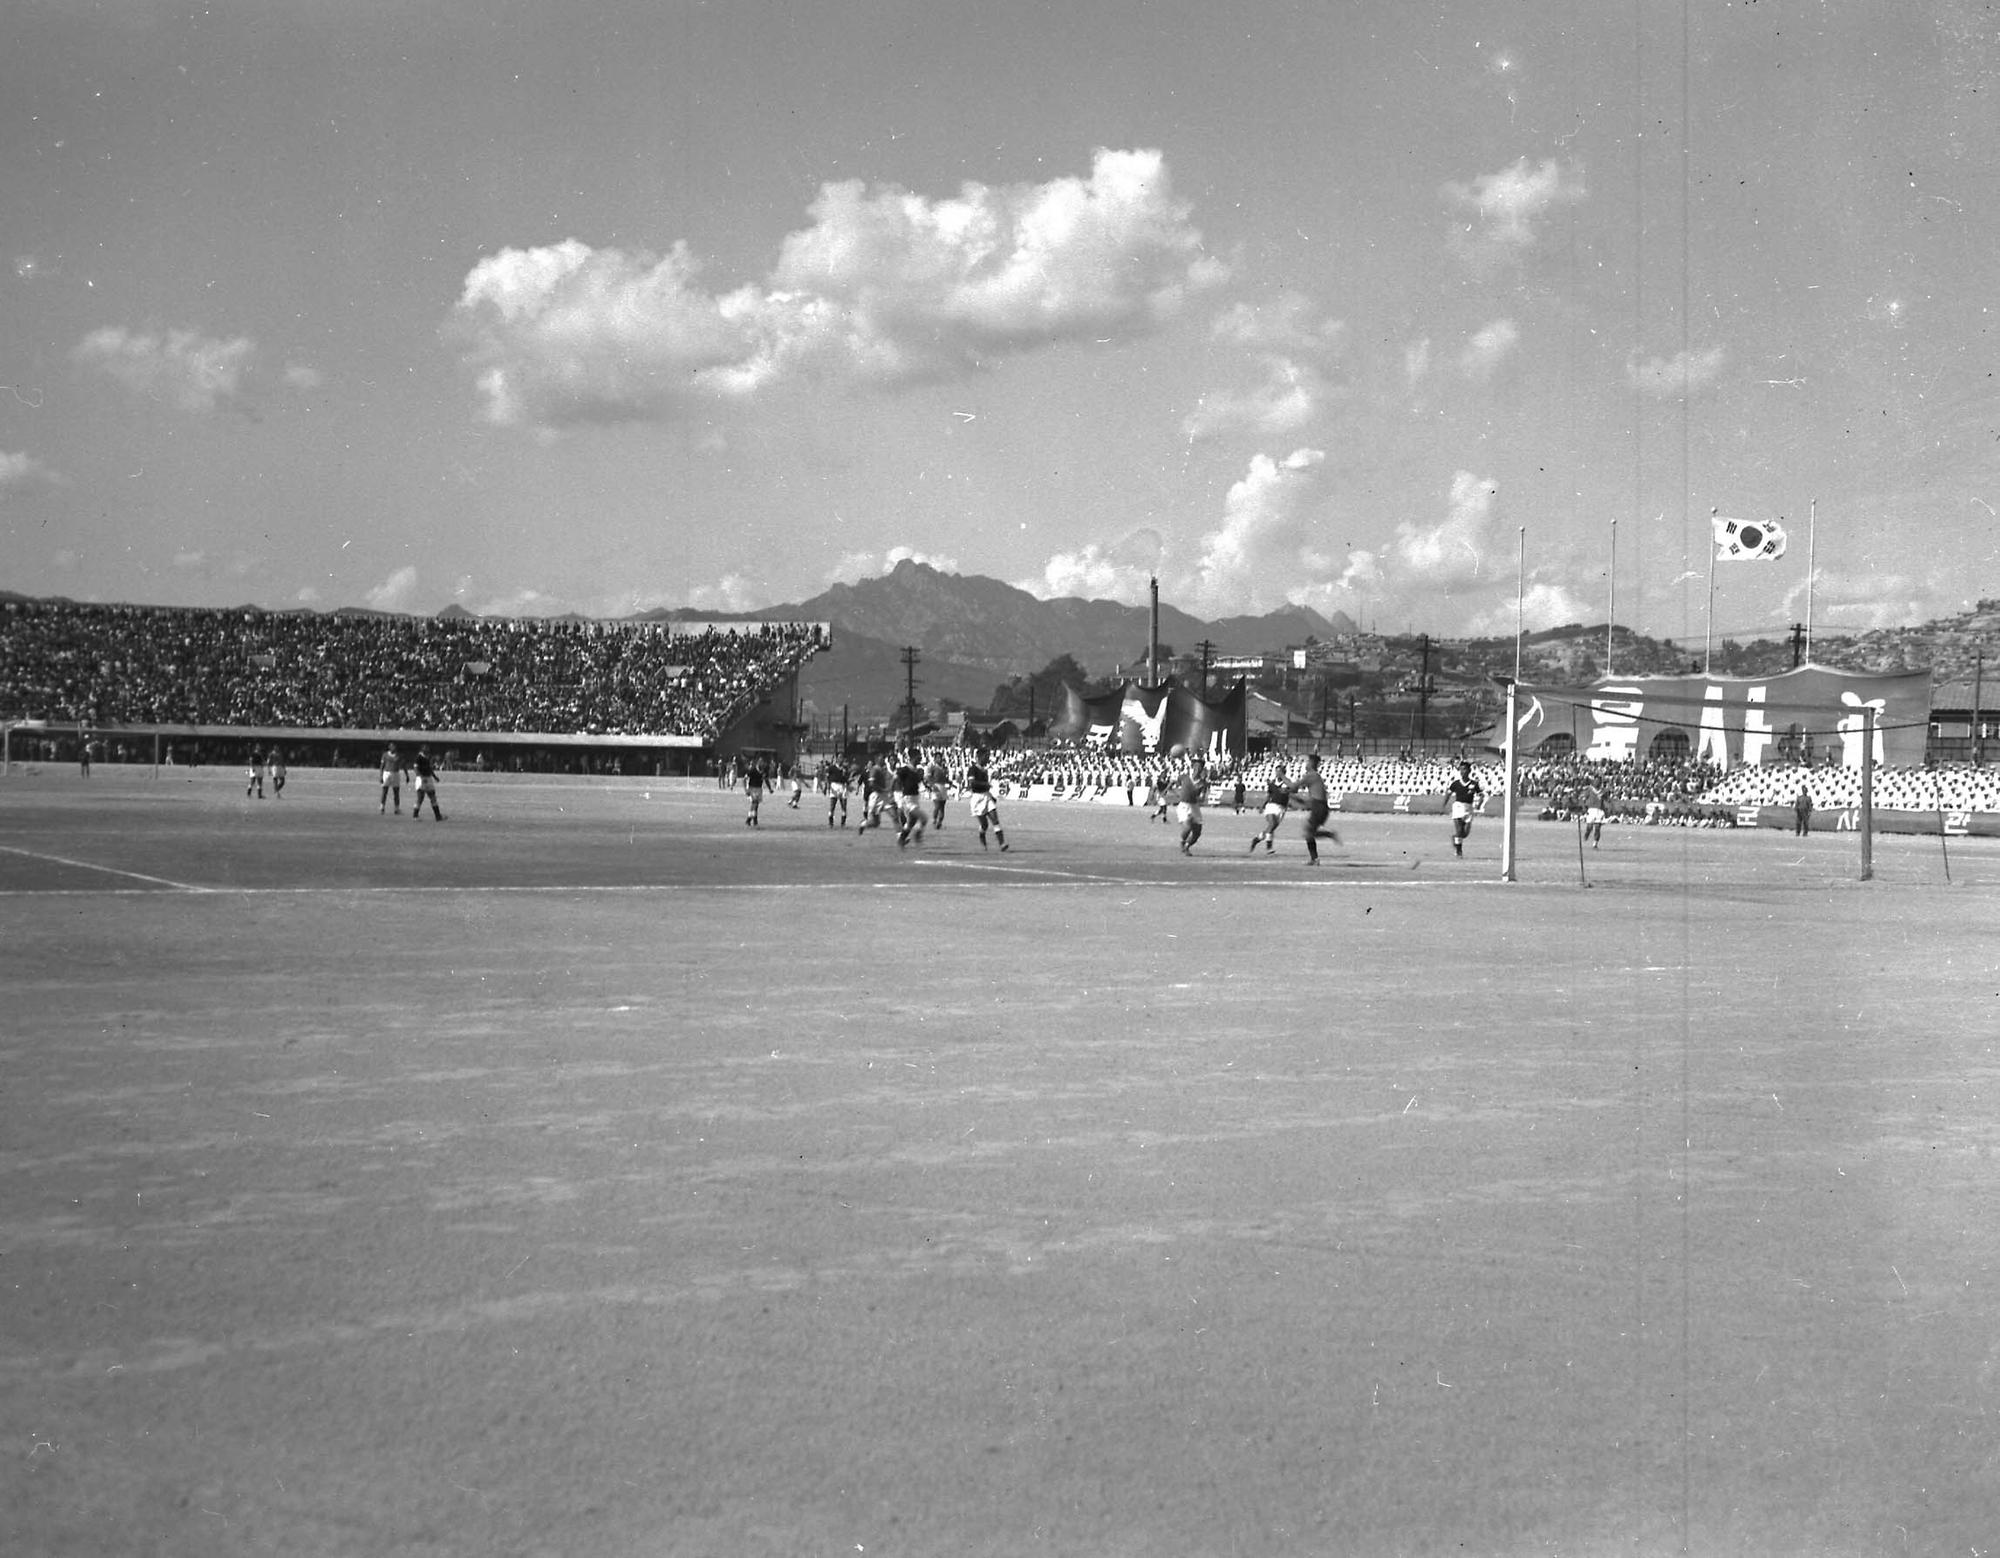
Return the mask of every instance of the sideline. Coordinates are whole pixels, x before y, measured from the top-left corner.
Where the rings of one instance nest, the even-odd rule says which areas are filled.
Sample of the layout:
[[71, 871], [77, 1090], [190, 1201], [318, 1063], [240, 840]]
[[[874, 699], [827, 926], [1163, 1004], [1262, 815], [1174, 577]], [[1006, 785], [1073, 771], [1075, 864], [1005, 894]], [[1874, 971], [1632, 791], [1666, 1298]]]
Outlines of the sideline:
[[[81, 869], [126, 877], [189, 893], [205, 893], [219, 890], [124, 869], [107, 866], [8, 845], [0, 845], [0, 852]], [[36, 889], [8, 889], [7, 895], [36, 895]], [[108, 891], [104, 889], [51, 889], [45, 891], [80, 892], [86, 893]], [[136, 888], [112, 891], [137, 892]]]
[[[512, 895], [634, 895], [676, 893], [762, 893], [839, 892], [951, 887], [955, 883], [938, 879], [919, 882], [896, 880], [744, 883], [734, 882], [526, 884], [370, 885], [210, 886], [176, 883], [114, 868], [90, 867], [207, 896], [443, 896], [467, 894]], [[1032, 879], [981, 883], [996, 890], [1036, 890], [1109, 888], [1214, 891], [1220, 888], [1335, 890], [1343, 888], [1435, 889], [1509, 885], [1496, 878], [1420, 878], [1409, 874], [1342, 879], [1333, 876], [1220, 880], [1165, 880], [1149, 877], [1035, 875]], [[122, 887], [20, 888], [0, 888], [0, 900], [65, 896], [159, 897], [157, 890]]]

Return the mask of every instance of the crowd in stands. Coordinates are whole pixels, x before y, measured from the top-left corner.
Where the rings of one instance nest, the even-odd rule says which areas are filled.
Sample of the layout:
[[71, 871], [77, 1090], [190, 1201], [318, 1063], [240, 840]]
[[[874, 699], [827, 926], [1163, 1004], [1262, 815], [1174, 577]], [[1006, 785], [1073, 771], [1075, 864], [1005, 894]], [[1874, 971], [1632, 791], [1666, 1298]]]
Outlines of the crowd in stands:
[[[1878, 765], [1874, 775], [1872, 805], [1892, 810], [2000, 812], [2000, 769], [1955, 764], [1920, 768]], [[1715, 786], [1707, 799], [1731, 806], [1792, 806], [1802, 786], [1809, 790], [1815, 811], [1858, 807], [1861, 797], [1861, 773], [1853, 768], [1807, 765], [1782, 765], [1739, 768]]]
[[0, 608], [0, 717], [111, 725], [183, 724], [321, 729], [404, 729], [616, 735], [671, 734], [711, 739], [727, 728], [761, 692], [827, 644], [818, 623], [743, 623], [739, 632], [710, 625], [696, 635], [676, 631], [671, 623], [294, 613], [10, 601]]
[[[1524, 815], [1567, 821], [1596, 801], [1612, 822], [1705, 828], [1736, 826], [1738, 809], [1751, 805], [1792, 806], [1802, 786], [1810, 790], [1816, 810], [1858, 806], [1861, 777], [1857, 769], [1787, 762], [1724, 770], [1710, 761], [1672, 757], [1610, 761], [1567, 756], [1557, 761], [1526, 761], [1516, 772]], [[1125, 791], [1133, 804], [1145, 804], [1154, 787], [1177, 772], [1183, 760], [1161, 755], [1112, 755], [1077, 744], [1058, 744], [1045, 749], [1006, 754], [991, 763], [993, 776], [1022, 786], [1049, 785], [1057, 798], [1096, 799]], [[1874, 804], [1885, 809], [2000, 812], [2000, 769], [1961, 765], [1915, 768], [1882, 765], [1876, 766]], [[1322, 774], [1331, 795], [1440, 795], [1456, 772], [1455, 761], [1377, 757], [1323, 761]], [[1210, 763], [1211, 801], [1229, 801], [1239, 778], [1249, 798], [1259, 797], [1280, 763], [1296, 779], [1304, 754]], [[1489, 797], [1504, 793], [1504, 766], [1490, 759], [1471, 762], [1472, 776]], [[957, 748], [941, 748], [947, 766], [964, 762]]]

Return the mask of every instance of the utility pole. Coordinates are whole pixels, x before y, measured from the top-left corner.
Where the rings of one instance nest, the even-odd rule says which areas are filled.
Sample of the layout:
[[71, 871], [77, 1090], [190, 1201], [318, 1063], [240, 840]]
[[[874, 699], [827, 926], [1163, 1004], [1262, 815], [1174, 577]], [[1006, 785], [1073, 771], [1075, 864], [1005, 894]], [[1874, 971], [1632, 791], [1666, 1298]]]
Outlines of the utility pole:
[[906, 646], [901, 652], [901, 658], [906, 670], [906, 740], [913, 745], [915, 740], [914, 726], [916, 722], [914, 697], [916, 686], [915, 669], [920, 657], [919, 650], [913, 646]]
[[1801, 665], [1805, 649], [1806, 631], [1804, 624], [1795, 622], [1792, 627], [1790, 637], [1792, 652], [1792, 666], [1795, 670]]
[[1420, 751], [1427, 742], [1427, 709], [1431, 691], [1431, 683], [1428, 669], [1431, 645], [1430, 636], [1426, 633], [1421, 636], [1421, 670], [1417, 688], [1417, 697]]
[[1983, 766], [1983, 728], [1981, 707], [1983, 688], [1983, 645], [1975, 650], [1975, 664], [1972, 718], [1972, 757], [1975, 768]]
[[1209, 672], [1215, 646], [1212, 642], [1204, 639], [1197, 646], [1201, 653], [1201, 698], [1206, 702], [1209, 692]]

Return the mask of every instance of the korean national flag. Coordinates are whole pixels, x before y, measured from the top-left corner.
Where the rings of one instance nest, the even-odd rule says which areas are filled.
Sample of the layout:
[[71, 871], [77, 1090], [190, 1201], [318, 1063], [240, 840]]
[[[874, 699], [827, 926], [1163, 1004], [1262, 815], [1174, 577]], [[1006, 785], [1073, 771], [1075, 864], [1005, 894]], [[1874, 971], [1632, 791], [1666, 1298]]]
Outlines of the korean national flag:
[[1772, 561], [1784, 556], [1786, 539], [1783, 528], [1775, 522], [1743, 520], [1712, 515], [1712, 525], [1718, 561]]

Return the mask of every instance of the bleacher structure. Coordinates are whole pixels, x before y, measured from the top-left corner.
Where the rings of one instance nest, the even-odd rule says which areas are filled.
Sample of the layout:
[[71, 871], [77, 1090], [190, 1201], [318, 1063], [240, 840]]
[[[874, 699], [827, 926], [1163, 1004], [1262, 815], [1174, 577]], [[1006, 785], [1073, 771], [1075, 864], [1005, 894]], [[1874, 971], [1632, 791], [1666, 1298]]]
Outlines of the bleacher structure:
[[7, 756], [74, 760], [88, 742], [100, 756], [232, 763], [247, 746], [278, 746], [292, 763], [366, 766], [387, 743], [426, 745], [453, 767], [686, 773], [749, 750], [790, 761], [797, 742], [798, 671], [833, 642], [828, 623], [656, 619], [526, 619], [95, 605], [11, 598], [0, 603], [0, 724], [6, 728]]

